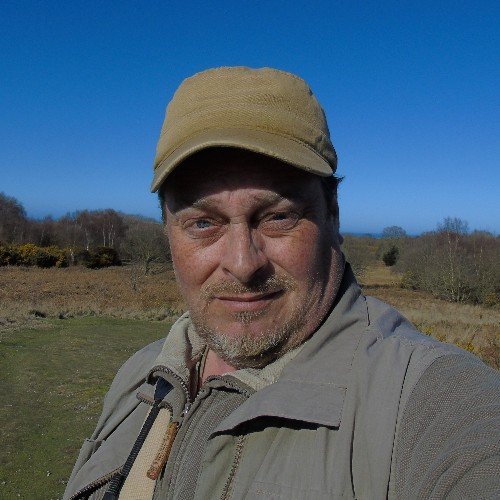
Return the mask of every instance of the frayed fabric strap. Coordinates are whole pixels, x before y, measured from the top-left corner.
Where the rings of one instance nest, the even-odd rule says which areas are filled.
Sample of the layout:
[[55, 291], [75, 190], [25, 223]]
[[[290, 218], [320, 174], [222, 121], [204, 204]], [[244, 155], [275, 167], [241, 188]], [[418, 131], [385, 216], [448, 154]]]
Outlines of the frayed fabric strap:
[[112, 480], [102, 500], [119, 500], [121, 490], [130, 473], [139, 454], [161, 410], [167, 414], [170, 421], [170, 411], [161, 408], [161, 404], [163, 399], [173, 387], [163, 379], [159, 379], [155, 391], [155, 401], [147, 416], [138, 436], [124, 465], [120, 471]]
[[148, 415], [135, 442], [133, 447], [124, 465], [121, 470], [112, 480], [102, 500], [117, 500], [119, 497], [120, 491], [124, 481], [127, 477], [144, 442], [160, 410], [160, 401], [156, 401], [153, 406]]

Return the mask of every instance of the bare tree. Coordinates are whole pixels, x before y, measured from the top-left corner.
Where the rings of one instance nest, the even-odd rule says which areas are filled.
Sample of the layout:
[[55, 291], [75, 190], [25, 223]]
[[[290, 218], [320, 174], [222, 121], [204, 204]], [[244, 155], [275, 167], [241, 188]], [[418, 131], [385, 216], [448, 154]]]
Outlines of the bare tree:
[[150, 219], [129, 216], [126, 219], [128, 227], [127, 233], [122, 245], [123, 255], [135, 262], [140, 263], [143, 268], [145, 274], [149, 273], [153, 263], [158, 262], [163, 262], [170, 260], [170, 256], [167, 241], [162, 224]]
[[499, 302], [500, 282], [500, 264], [499, 239], [492, 235], [484, 232], [475, 232], [467, 235], [468, 224], [460, 219], [448, 217], [438, 225], [438, 231], [425, 234], [411, 240], [411, 244], [405, 246], [400, 261], [397, 265], [398, 269], [404, 273], [403, 282], [406, 286], [427, 290], [438, 296], [451, 301], [479, 303], [494, 305]]
[[463, 235], [468, 234], [469, 231], [468, 226], [468, 222], [456, 217], [445, 217], [443, 222], [438, 224], [437, 228], [437, 232], [441, 233], [445, 233]]
[[25, 210], [22, 204], [15, 198], [5, 195], [2, 191], [0, 194], [0, 242], [11, 243], [19, 243], [23, 242], [25, 232], [26, 232], [28, 222]]

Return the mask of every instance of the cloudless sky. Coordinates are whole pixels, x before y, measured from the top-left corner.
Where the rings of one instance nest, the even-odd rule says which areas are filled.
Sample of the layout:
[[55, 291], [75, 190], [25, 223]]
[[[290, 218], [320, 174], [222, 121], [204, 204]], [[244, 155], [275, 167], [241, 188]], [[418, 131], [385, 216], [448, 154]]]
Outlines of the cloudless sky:
[[433, 229], [446, 215], [467, 219], [470, 227], [500, 233], [499, 103], [500, 1], [343, 1], [285, 0], [41, 1], [1, 0], [0, 11], [0, 191], [19, 199], [31, 217], [58, 216], [74, 210], [107, 208], [159, 218], [157, 197], [149, 193], [155, 148], [168, 100], [183, 79], [206, 68], [224, 65], [271, 66], [297, 73], [309, 83], [325, 109], [339, 160], [338, 173], [346, 177], [340, 189], [341, 229], [346, 232], [380, 232], [385, 226], [400, 225], [411, 234]]

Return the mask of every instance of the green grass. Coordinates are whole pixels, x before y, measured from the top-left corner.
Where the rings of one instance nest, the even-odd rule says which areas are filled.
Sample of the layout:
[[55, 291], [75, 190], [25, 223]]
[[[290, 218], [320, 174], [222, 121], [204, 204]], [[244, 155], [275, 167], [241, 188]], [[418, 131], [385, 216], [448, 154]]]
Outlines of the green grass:
[[48, 320], [45, 328], [13, 331], [3, 335], [0, 342], [0, 425], [2, 438], [0, 456], [0, 499], [18, 498], [41, 499], [61, 498], [68, 478], [83, 439], [91, 434], [101, 410], [102, 400], [117, 369], [130, 355], [141, 347], [167, 334], [170, 325], [165, 323], [90, 317], [61, 320]]

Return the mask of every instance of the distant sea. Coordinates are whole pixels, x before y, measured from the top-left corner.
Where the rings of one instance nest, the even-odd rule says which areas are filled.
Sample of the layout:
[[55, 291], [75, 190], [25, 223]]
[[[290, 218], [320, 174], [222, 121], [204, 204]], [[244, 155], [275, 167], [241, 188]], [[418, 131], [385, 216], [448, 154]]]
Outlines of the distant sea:
[[382, 233], [378, 233], [358, 232], [344, 231], [340, 230], [340, 233], [345, 236], [346, 235], [354, 236], [359, 237], [368, 237], [377, 238], [377, 239], [382, 237]]

